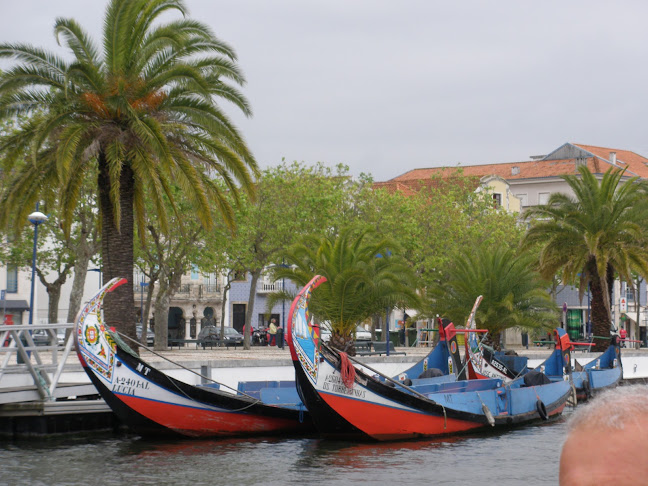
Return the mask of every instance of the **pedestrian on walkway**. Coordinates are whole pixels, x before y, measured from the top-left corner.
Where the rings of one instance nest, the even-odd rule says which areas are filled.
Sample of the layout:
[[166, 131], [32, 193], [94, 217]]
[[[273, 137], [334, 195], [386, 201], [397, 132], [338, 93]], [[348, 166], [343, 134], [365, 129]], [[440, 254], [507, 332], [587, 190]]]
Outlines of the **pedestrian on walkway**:
[[277, 328], [276, 323], [274, 318], [272, 318], [270, 324], [268, 331], [269, 335], [269, 346], [275, 346], [276, 344], [276, 340]]

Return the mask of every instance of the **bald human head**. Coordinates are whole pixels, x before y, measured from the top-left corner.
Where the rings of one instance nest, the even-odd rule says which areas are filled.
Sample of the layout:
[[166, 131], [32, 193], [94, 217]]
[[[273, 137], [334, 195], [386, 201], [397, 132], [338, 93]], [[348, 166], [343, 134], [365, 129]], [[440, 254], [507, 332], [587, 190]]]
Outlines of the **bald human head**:
[[645, 457], [648, 446], [648, 386], [637, 385], [614, 388], [596, 396], [590, 403], [578, 407], [569, 421], [567, 438], [563, 446], [560, 462], [560, 486], [589, 486], [613, 484], [617, 486], [648, 484], [648, 462]]

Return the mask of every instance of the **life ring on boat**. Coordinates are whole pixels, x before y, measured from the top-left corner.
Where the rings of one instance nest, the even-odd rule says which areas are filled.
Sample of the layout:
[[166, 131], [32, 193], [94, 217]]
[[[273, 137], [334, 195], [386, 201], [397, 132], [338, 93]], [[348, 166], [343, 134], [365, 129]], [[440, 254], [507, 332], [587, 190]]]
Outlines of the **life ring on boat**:
[[547, 420], [548, 418], [547, 410], [545, 405], [542, 400], [538, 399], [536, 403], [536, 408], [539, 415], [542, 420]]

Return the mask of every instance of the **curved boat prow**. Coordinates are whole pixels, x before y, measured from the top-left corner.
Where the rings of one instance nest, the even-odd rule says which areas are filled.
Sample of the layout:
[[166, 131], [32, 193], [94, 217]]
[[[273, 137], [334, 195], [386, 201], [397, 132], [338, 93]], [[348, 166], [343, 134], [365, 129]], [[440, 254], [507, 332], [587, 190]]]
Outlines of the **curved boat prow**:
[[324, 276], [316, 275], [299, 293], [292, 303], [288, 316], [286, 333], [291, 355], [293, 361], [304, 359], [308, 361], [312, 370], [316, 373], [317, 365], [315, 357], [317, 353], [320, 340], [319, 326], [312, 321], [308, 308], [308, 304], [313, 290], [328, 280]]
[[555, 348], [552, 354], [540, 365], [535, 369], [551, 376], [557, 376], [561, 377], [565, 375], [571, 376], [571, 351], [573, 347], [570, 342], [570, 338], [564, 329], [560, 328], [553, 329], [553, 335], [555, 343]]
[[85, 305], [79, 313], [75, 322], [75, 335], [77, 354], [83, 366], [91, 366], [97, 370], [101, 370], [102, 374], [106, 373], [111, 365], [111, 357], [115, 351], [115, 343], [113, 339], [108, 333], [103, 317], [103, 302], [105, 295], [127, 282], [126, 278], [113, 278], [102, 287]]
[[118, 278], [110, 281], [84, 306], [77, 319], [76, 332], [77, 351], [81, 364], [102, 397], [121, 421], [139, 433], [147, 435], [177, 435], [189, 437], [221, 437], [282, 434], [311, 430], [312, 425], [308, 419], [304, 421], [304, 409], [265, 402], [246, 394], [234, 394], [214, 388], [187, 383], [166, 374], [140, 358], [107, 327], [102, 314], [102, 305], [105, 295], [123, 284], [127, 280]]

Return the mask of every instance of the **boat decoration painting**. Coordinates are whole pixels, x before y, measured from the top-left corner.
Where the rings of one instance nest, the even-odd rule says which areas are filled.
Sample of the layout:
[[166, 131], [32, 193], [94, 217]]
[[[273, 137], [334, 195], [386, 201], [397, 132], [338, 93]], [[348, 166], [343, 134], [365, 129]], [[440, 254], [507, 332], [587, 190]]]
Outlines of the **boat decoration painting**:
[[77, 318], [75, 334], [78, 357], [84, 369], [102, 397], [122, 422], [141, 435], [173, 435], [193, 437], [220, 437], [283, 434], [303, 434], [314, 430], [308, 414], [299, 403], [265, 403], [263, 399], [236, 392], [231, 393], [211, 386], [192, 385], [176, 379], [158, 370], [144, 361], [126, 345], [117, 333], [109, 328], [103, 318], [102, 305], [105, 295], [124, 283], [125, 279], [112, 279], [84, 307]]
[[[572, 393], [571, 384], [565, 381], [552, 382], [539, 372], [506, 384], [500, 379], [457, 380], [447, 381], [413, 380], [411, 386], [380, 374], [366, 365], [354, 366], [356, 359], [332, 348], [318, 338], [318, 326], [308, 310], [309, 300], [316, 288], [326, 280], [317, 275], [301, 291], [293, 302], [287, 324], [287, 336], [297, 380], [298, 389], [319, 433], [331, 437], [350, 436], [357, 439], [396, 440], [450, 435], [494, 427], [507, 427], [545, 420], [560, 415]], [[530, 383], [530, 376], [537, 378], [537, 383]], [[450, 343], [450, 355], [454, 354]]]

